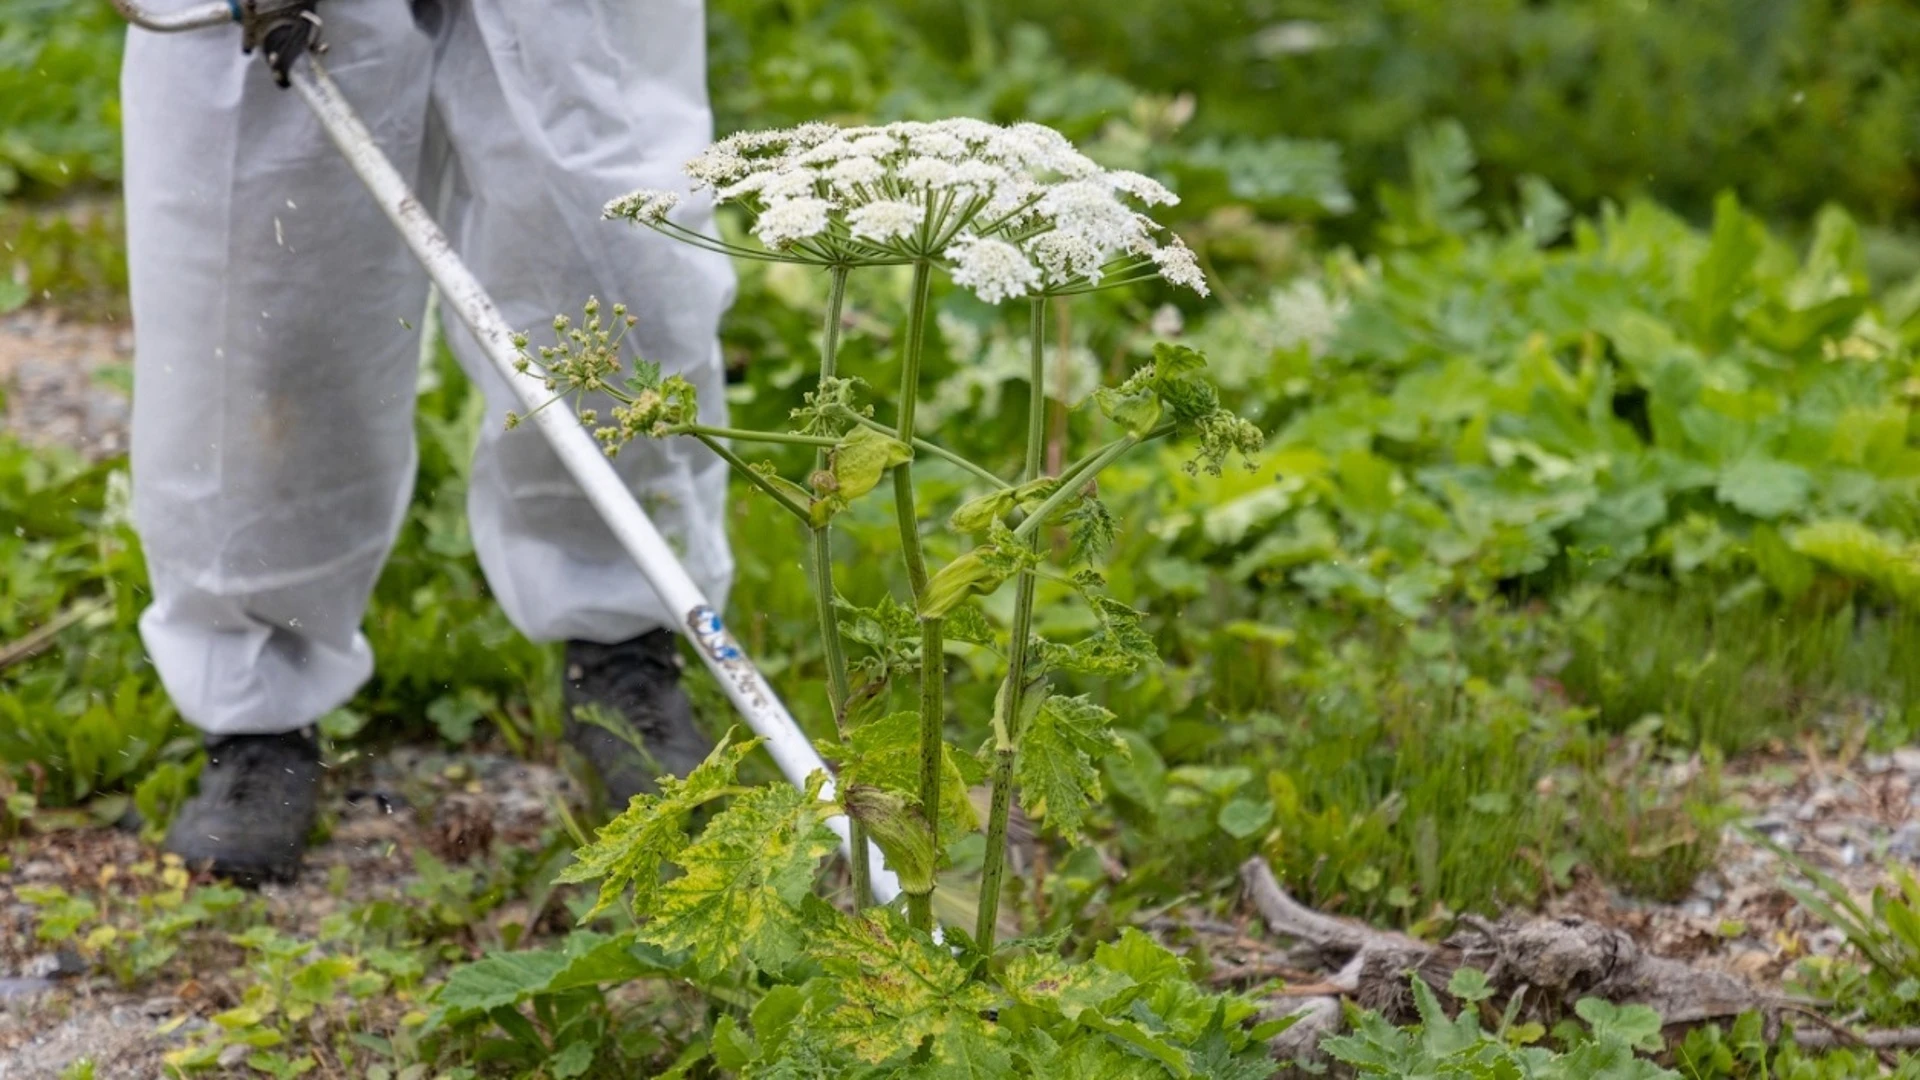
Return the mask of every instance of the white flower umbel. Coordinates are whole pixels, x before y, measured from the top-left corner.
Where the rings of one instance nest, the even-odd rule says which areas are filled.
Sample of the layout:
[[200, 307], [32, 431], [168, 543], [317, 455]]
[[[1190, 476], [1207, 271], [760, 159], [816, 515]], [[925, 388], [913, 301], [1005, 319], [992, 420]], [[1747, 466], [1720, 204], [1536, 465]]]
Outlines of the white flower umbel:
[[828, 200], [812, 197], [798, 197], [771, 201], [754, 226], [754, 235], [769, 247], [780, 248], [820, 234], [828, 228], [831, 205]]
[[984, 301], [992, 304], [1030, 294], [1041, 282], [1041, 273], [1018, 247], [1003, 240], [963, 234], [944, 254], [952, 263], [951, 276], [955, 283], [972, 290]]
[[678, 198], [667, 192], [639, 191], [608, 203], [607, 215], [648, 226], [698, 246], [753, 258], [845, 268], [916, 263], [938, 266], [989, 303], [1026, 295], [1066, 295], [1156, 278], [1203, 293], [1208, 289], [1191, 251], [1140, 210], [1178, 201], [1163, 184], [1136, 172], [1103, 170], [1052, 128], [1030, 123], [1002, 127], [969, 118], [848, 128], [816, 123], [789, 129], [738, 133], [710, 146], [685, 166], [697, 188], [711, 189], [717, 204], [737, 206], [751, 218], [747, 231], [765, 247], [742, 247], [687, 229], [668, 217]]
[[1152, 251], [1150, 257], [1159, 270], [1159, 275], [1171, 284], [1192, 289], [1203, 297], [1209, 295], [1209, 288], [1193, 252], [1176, 237], [1168, 244]]
[[605, 205], [604, 213], [607, 218], [623, 218], [644, 224], [653, 225], [663, 221], [668, 213], [679, 204], [681, 197], [677, 192], [651, 189], [640, 189], [626, 195], [613, 199]]

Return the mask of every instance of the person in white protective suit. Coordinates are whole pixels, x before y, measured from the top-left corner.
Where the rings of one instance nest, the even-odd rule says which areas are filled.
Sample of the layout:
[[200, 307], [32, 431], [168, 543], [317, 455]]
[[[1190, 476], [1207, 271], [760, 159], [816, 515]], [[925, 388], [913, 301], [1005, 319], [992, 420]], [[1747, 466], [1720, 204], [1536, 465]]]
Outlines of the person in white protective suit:
[[[131, 30], [123, 67], [125, 181], [136, 352], [132, 445], [133, 510], [154, 588], [140, 630], [169, 695], [210, 744], [198, 794], [175, 821], [166, 843], [190, 862], [245, 880], [293, 874], [315, 817], [318, 759], [310, 726], [368, 680], [375, 661], [358, 624], [408, 507], [416, 460], [412, 418], [426, 277], [301, 101], [229, 31], [166, 35]], [[599, 218], [605, 201], [635, 188], [683, 185], [678, 166], [711, 139], [701, 0], [321, 0], [329, 70], [389, 156], [423, 193], [447, 192], [435, 209], [458, 252], [516, 327], [540, 328], [593, 295], [631, 307], [637, 352], [692, 381], [708, 411], [723, 408], [717, 325], [733, 287], [724, 259]], [[451, 326], [448, 341], [489, 402], [467, 501], [474, 543], [490, 586], [513, 623], [535, 641], [565, 641], [568, 706], [597, 702], [633, 725], [648, 755], [601, 727], [570, 722], [569, 733], [621, 805], [658, 768], [684, 773], [710, 745], [692, 724], [667, 612], [536, 431], [504, 428], [512, 395], [463, 328]], [[733, 564], [723, 533], [724, 465], [702, 449], [680, 442], [632, 445], [615, 462], [709, 595], [722, 604]]]

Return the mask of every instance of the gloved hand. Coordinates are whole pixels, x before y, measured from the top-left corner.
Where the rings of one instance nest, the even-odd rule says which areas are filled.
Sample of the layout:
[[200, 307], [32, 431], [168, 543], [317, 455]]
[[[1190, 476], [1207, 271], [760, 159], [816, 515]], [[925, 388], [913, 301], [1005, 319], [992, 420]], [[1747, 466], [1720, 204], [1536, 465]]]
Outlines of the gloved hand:
[[325, 52], [320, 37], [322, 23], [315, 11], [318, 0], [247, 0], [242, 12], [243, 34], [243, 51], [250, 54], [256, 46], [260, 48], [278, 86], [287, 88], [292, 64], [303, 54]]

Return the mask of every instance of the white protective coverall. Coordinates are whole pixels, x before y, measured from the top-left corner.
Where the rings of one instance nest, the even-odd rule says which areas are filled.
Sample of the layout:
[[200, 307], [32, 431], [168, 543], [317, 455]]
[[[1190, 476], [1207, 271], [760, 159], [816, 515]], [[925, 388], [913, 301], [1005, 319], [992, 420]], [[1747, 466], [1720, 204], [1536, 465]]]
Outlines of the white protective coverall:
[[[373, 657], [358, 624], [406, 512], [417, 463], [412, 420], [426, 277], [294, 91], [277, 89], [259, 55], [242, 56], [236, 27], [167, 36], [132, 30], [123, 67], [125, 182], [136, 349], [132, 444], [133, 511], [155, 590], [140, 629], [165, 686], [184, 717], [209, 734], [272, 733], [299, 728], [346, 701], [371, 674]], [[513, 324], [541, 338], [556, 313], [577, 311], [589, 295], [628, 304], [641, 321], [628, 338], [641, 354], [696, 384], [709, 422], [722, 422], [723, 392], [716, 329], [733, 287], [725, 260], [600, 216], [605, 201], [637, 187], [683, 187], [679, 165], [710, 139], [701, 0], [324, 0], [326, 65], [392, 160], [425, 193], [450, 192], [437, 214], [456, 248]], [[489, 584], [514, 624], [532, 639], [619, 641], [674, 622], [535, 429], [503, 429], [512, 395], [464, 330], [449, 319], [449, 343], [489, 401], [467, 502], [474, 542]], [[615, 462], [718, 606], [733, 569], [723, 532], [724, 465], [695, 443], [633, 444]]]

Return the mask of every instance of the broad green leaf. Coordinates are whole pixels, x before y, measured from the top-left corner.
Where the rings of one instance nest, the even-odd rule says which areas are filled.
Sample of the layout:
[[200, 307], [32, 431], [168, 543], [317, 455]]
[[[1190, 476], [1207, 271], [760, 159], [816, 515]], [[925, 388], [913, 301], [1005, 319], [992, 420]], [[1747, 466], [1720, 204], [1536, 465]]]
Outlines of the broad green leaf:
[[1896, 544], [1859, 522], [1834, 520], [1813, 523], [1794, 530], [1788, 539], [1793, 550], [1839, 572], [1874, 584], [1905, 603], [1920, 603], [1920, 544]]
[[[833, 975], [833, 1003], [821, 1021], [836, 1043], [859, 1060], [875, 1066], [914, 1051], [924, 1039], [967, 1030], [984, 1035], [985, 1027], [978, 1014], [993, 1005], [996, 998], [986, 986], [971, 979], [949, 950], [912, 928], [895, 912], [877, 907], [859, 917], [844, 917], [829, 909], [815, 918], [818, 928], [809, 941], [812, 957]], [[816, 899], [811, 905], [817, 909], [826, 907]]]
[[948, 1028], [935, 1038], [929, 1048], [929, 1062], [910, 1067], [899, 1075], [912, 1080], [998, 1080], [1015, 1075], [1013, 1056], [1004, 1039], [996, 1038], [992, 1027], [983, 1023], [963, 1023]]
[[1661, 1036], [1662, 1020], [1656, 1011], [1644, 1005], [1617, 1006], [1597, 998], [1583, 998], [1576, 1003], [1575, 1012], [1592, 1027], [1595, 1038], [1602, 1041], [1615, 1040], [1631, 1048], [1653, 1053], [1665, 1047]]
[[1716, 490], [1718, 498], [1736, 508], [1755, 517], [1771, 520], [1804, 510], [1812, 487], [1811, 479], [1805, 470], [1797, 466], [1773, 460], [1749, 457], [1734, 464], [1721, 474]]
[[742, 795], [712, 819], [699, 839], [672, 858], [685, 872], [659, 888], [640, 936], [664, 949], [687, 952], [698, 971], [711, 978], [743, 958], [768, 971], [782, 967], [801, 951], [803, 927], [798, 908], [813, 886], [819, 861], [836, 849], [836, 838], [823, 822], [835, 807], [818, 799], [823, 776], [817, 773], [804, 792], [784, 783], [756, 788]]
[[1265, 830], [1273, 818], [1274, 808], [1272, 802], [1236, 797], [1221, 808], [1217, 821], [1221, 829], [1236, 839], [1245, 840]]
[[1100, 676], [1113, 676], [1129, 674], [1157, 661], [1159, 653], [1152, 638], [1141, 625], [1141, 613], [1114, 599], [1096, 594], [1086, 596], [1100, 624], [1100, 630], [1074, 643], [1042, 642], [1038, 652], [1041, 670], [1052, 670]]
[[1028, 953], [1016, 957], [1006, 965], [1001, 985], [1016, 1002], [1059, 1015], [1079, 1025], [1110, 1036], [1161, 1062], [1176, 1078], [1191, 1075], [1185, 1052], [1135, 1019], [1117, 1014], [1139, 987], [1133, 978], [1098, 964], [1070, 964], [1056, 955]]
[[607, 935], [576, 929], [557, 948], [493, 953], [480, 960], [454, 968], [435, 999], [452, 1020], [518, 1004], [535, 996], [608, 983], [621, 983], [665, 970], [667, 958], [636, 942], [633, 934]]
[[684, 779], [668, 775], [658, 778], [659, 793], [634, 796], [628, 808], [600, 829], [593, 842], [575, 853], [576, 860], [555, 879], [564, 883], [601, 880], [597, 902], [581, 921], [588, 922], [612, 906], [629, 886], [633, 891], [633, 906], [641, 911], [652, 909], [663, 864], [678, 855], [688, 842], [683, 826], [686, 813], [717, 796], [733, 784], [739, 762], [758, 745], [758, 739], [734, 745], [731, 733]]
[[1471, 1003], [1483, 1001], [1493, 996], [1493, 991], [1484, 972], [1472, 967], [1461, 967], [1455, 971], [1448, 984], [1448, 993], [1459, 1000]]
[[738, 1071], [749, 1065], [758, 1056], [758, 1048], [752, 1036], [742, 1029], [732, 1014], [724, 1014], [713, 1025], [710, 1040], [714, 1062], [723, 1068]]
[[1058, 1014], [1073, 1022], [1089, 1011], [1097, 1015], [1102, 1007], [1136, 987], [1135, 980], [1123, 973], [1095, 964], [1070, 964], [1055, 953], [1026, 953], [1014, 957], [1007, 964], [1000, 983], [1014, 1001]]
[[1166, 1075], [1165, 1071], [1139, 1056], [1124, 1049], [1101, 1032], [1088, 1031], [1043, 1054], [1028, 1054], [1028, 1059], [1032, 1064], [1032, 1075], [1055, 1080], [1155, 1080]]
[[[919, 714], [901, 711], [854, 729], [839, 773], [844, 784], [869, 786], [900, 795], [917, 804], [919, 768]], [[941, 819], [943, 843], [949, 843], [979, 828], [977, 815], [966, 793], [969, 786], [982, 778], [982, 770], [972, 757], [957, 752], [950, 745], [944, 747]]]
[[1695, 269], [1692, 291], [1696, 332], [1708, 342], [1718, 342], [1736, 302], [1748, 291], [1754, 264], [1764, 248], [1765, 230], [1760, 224], [1741, 209], [1737, 197], [1727, 192], [1716, 201], [1711, 238], [1705, 255]]
[[1096, 947], [1093, 959], [1101, 967], [1127, 976], [1140, 985], [1151, 985], [1165, 981], [1188, 982], [1186, 961], [1135, 927], [1125, 927], [1115, 941], [1101, 943]]
[[595, 1043], [587, 1038], [569, 1043], [562, 1051], [548, 1059], [547, 1072], [557, 1080], [571, 1080], [585, 1075], [593, 1063], [595, 1055]]
[[1558, 240], [1565, 231], [1570, 214], [1570, 206], [1548, 181], [1530, 174], [1521, 177], [1518, 182], [1520, 197], [1520, 229], [1536, 246], [1544, 248]]
[[1110, 731], [1113, 714], [1087, 697], [1049, 696], [1021, 736], [1015, 761], [1022, 805], [1029, 815], [1063, 836], [1077, 837], [1088, 807], [1102, 796], [1097, 760], [1121, 747]]

